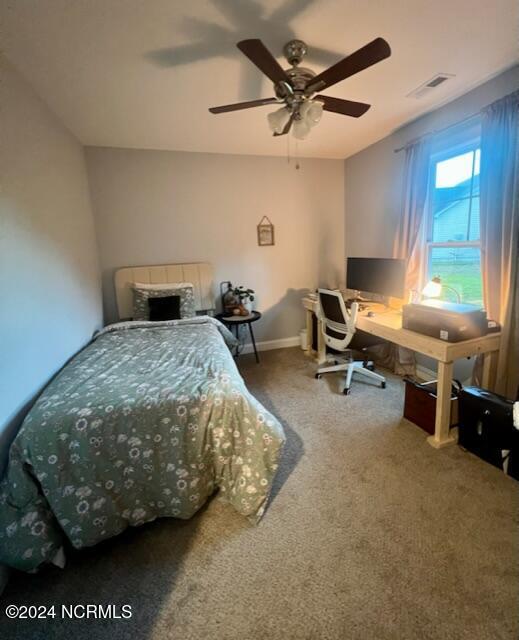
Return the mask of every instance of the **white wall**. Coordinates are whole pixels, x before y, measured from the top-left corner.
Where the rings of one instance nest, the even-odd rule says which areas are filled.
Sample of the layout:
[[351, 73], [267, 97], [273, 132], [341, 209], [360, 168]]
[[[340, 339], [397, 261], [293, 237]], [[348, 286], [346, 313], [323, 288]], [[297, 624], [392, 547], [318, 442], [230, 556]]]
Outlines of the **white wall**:
[[[344, 164], [345, 176], [345, 256], [391, 257], [396, 232], [400, 215], [404, 153], [394, 153], [394, 150], [425, 133], [452, 125], [478, 112], [488, 104], [519, 88], [519, 65], [509, 70], [444, 106], [408, 124], [382, 140], [347, 159]], [[465, 379], [470, 373], [466, 360], [456, 367], [456, 375]], [[434, 368], [434, 362], [429, 359], [419, 358], [422, 365]]]
[[60, 123], [7, 61], [0, 57], [0, 119], [2, 134], [0, 144], [0, 473], [8, 444], [35, 395], [70, 357], [87, 342], [102, 320], [99, 271], [94, 230], [82, 147]]
[[[258, 293], [256, 306], [265, 315], [255, 327], [258, 340], [271, 340], [295, 336], [305, 324], [301, 302], [303, 292], [320, 284], [337, 285], [344, 282], [344, 219], [343, 162], [336, 160], [302, 159], [300, 171], [282, 158], [177, 152], [87, 148], [86, 154], [103, 274], [105, 313], [107, 322], [116, 319], [113, 285], [113, 269], [129, 265], [208, 261], [214, 265], [216, 285], [225, 279], [252, 288]], [[275, 226], [275, 247], [258, 247], [256, 226], [265, 213]]]

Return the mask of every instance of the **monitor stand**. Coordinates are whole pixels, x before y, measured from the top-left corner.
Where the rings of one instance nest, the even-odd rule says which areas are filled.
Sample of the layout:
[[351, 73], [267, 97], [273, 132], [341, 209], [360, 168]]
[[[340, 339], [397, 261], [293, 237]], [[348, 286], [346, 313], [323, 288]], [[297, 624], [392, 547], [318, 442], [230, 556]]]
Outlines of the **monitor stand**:
[[392, 309], [389, 303], [389, 298], [386, 296], [382, 296], [378, 299], [373, 299], [365, 298], [361, 296], [359, 291], [354, 291], [355, 296], [351, 297], [345, 298], [345, 302], [348, 308], [353, 302], [357, 302], [359, 305], [359, 311], [363, 311], [368, 310], [374, 306], [376, 311], [378, 309], [381, 313], [388, 311]]
[[346, 302], [350, 304], [354, 302], [365, 305], [376, 304], [388, 307], [388, 300], [385, 296], [381, 299], [374, 299], [364, 298], [360, 296], [356, 296], [354, 297], [350, 297], [346, 299]]

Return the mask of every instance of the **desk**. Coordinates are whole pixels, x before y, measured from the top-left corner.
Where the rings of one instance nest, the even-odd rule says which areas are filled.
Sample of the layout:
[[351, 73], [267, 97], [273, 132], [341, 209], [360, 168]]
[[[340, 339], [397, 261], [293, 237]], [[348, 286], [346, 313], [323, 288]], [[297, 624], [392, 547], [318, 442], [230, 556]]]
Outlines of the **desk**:
[[[438, 393], [436, 404], [435, 434], [426, 439], [436, 449], [456, 441], [450, 434], [450, 397], [453, 373], [453, 364], [456, 359], [480, 354], [484, 355], [482, 386], [487, 389], [490, 387], [490, 375], [500, 347], [500, 333], [489, 334], [485, 336], [455, 343], [450, 343], [411, 331], [402, 328], [402, 317], [400, 313], [386, 310], [382, 305], [370, 305], [370, 309], [376, 314], [372, 317], [367, 317], [367, 309], [357, 316], [357, 328], [368, 333], [432, 358], [438, 362]], [[317, 319], [317, 353], [312, 350], [313, 339], [312, 316], [317, 310], [318, 304], [316, 300], [305, 297], [302, 302], [306, 312], [308, 354], [315, 356], [319, 364], [325, 361], [326, 351], [319, 319]]]

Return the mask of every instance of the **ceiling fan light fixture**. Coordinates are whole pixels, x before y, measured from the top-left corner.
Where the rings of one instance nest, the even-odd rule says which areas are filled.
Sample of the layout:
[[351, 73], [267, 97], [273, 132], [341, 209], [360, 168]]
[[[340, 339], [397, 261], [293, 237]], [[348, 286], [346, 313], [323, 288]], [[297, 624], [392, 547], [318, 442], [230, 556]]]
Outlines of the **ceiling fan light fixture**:
[[311, 127], [315, 126], [320, 120], [322, 116], [324, 104], [320, 101], [316, 100], [307, 100], [301, 105], [300, 112], [301, 118]]
[[309, 133], [311, 129], [311, 125], [307, 121], [307, 120], [303, 118], [299, 118], [294, 121], [293, 131], [293, 135], [296, 139], [301, 140], [305, 140]]
[[288, 122], [290, 118], [290, 111], [286, 107], [282, 107], [274, 112], [268, 114], [267, 117], [268, 123], [270, 128], [273, 133], [281, 134], [284, 128]]

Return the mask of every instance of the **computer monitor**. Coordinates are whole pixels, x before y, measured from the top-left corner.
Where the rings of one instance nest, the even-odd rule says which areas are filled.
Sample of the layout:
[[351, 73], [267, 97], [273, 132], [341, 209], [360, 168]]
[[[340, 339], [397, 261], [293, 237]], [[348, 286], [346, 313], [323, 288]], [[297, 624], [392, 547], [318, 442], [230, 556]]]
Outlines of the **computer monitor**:
[[348, 289], [399, 298], [403, 298], [405, 294], [405, 281], [406, 261], [403, 259], [381, 258], [347, 258], [347, 278], [346, 285]]

